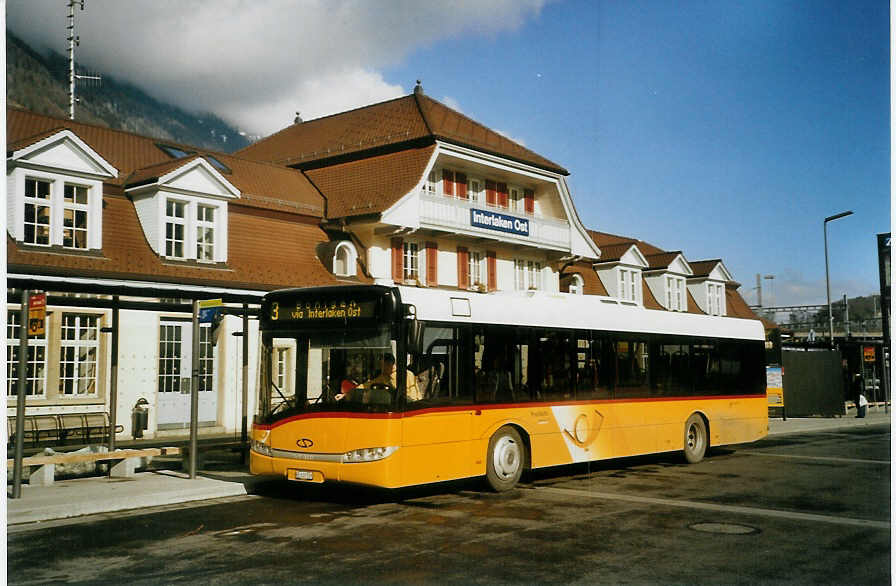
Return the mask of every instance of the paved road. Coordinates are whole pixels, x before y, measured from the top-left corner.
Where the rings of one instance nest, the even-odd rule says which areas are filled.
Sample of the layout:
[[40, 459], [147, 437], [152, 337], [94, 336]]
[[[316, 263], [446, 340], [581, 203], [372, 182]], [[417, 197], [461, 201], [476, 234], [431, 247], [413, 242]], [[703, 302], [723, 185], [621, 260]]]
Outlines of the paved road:
[[51, 522], [40, 528], [12, 528], [8, 540], [8, 577], [11, 585], [58, 581], [155, 583], [179, 581], [219, 583], [350, 582], [533, 583], [830, 583], [881, 584], [890, 583], [890, 435], [888, 426], [774, 437], [736, 449], [721, 449], [699, 465], [686, 466], [675, 456], [644, 457], [540, 472], [513, 493], [497, 495], [479, 490], [479, 484], [467, 482], [394, 493], [271, 482], [259, 486], [257, 495], [64, 522]]

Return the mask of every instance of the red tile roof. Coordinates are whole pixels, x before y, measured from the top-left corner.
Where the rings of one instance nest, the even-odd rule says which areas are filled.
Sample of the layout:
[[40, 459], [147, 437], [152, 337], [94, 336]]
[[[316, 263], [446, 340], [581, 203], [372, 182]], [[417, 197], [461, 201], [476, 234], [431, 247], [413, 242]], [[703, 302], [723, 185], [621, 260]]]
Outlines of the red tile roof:
[[725, 286], [726, 298], [726, 314], [730, 317], [735, 317], [747, 319], [760, 319], [749, 307], [747, 303], [739, 293], [734, 286]]
[[683, 254], [679, 251], [673, 251], [669, 252], [650, 254], [645, 255], [645, 259], [647, 260], [649, 269], [663, 269], [668, 268], [671, 263], [680, 255]]
[[431, 145], [440, 140], [518, 161], [561, 174], [569, 175], [564, 168], [439, 102], [421, 93], [415, 94], [292, 125], [237, 152], [239, 156], [304, 168], [318, 167], [336, 160], [356, 159], [383, 152], [393, 152], [407, 148]]
[[52, 275], [76, 275], [80, 277], [112, 278], [205, 285], [262, 290], [288, 287], [333, 284], [340, 282], [320, 262], [315, 253], [316, 246], [328, 239], [317, 224], [299, 221], [297, 215], [265, 211], [239, 206], [231, 207], [228, 216], [228, 259], [225, 265], [202, 265], [164, 259], [155, 254], [147, 242], [133, 205], [127, 198], [107, 195], [104, 199], [103, 222], [103, 249], [100, 255], [75, 254], [20, 245], [7, 236], [7, 268], [9, 272]]
[[306, 175], [327, 199], [327, 218], [331, 219], [379, 213], [389, 208], [418, 184], [434, 151], [434, 145], [391, 153], [306, 171]]
[[603, 252], [605, 247], [623, 244], [636, 244], [643, 255], [648, 255], [664, 253], [667, 252], [651, 244], [633, 237], [617, 235], [593, 230], [587, 230], [588, 234]]
[[[7, 108], [7, 151], [24, 148], [64, 129], [69, 129], [119, 171], [119, 178], [109, 181], [112, 185], [126, 186], [154, 179], [184, 164], [196, 156], [213, 157], [230, 168], [231, 172], [223, 174], [226, 179], [242, 192], [239, 205], [281, 210], [319, 217], [323, 215], [323, 198], [301, 173], [296, 170], [179, 144], [89, 124], [46, 116], [15, 108]], [[158, 144], [171, 145], [196, 155], [174, 160], [159, 148]]]
[[713, 260], [708, 260], [694, 261], [689, 263], [693, 272], [693, 277], [704, 277], [709, 276], [712, 271], [721, 261], [720, 259], [715, 259]]

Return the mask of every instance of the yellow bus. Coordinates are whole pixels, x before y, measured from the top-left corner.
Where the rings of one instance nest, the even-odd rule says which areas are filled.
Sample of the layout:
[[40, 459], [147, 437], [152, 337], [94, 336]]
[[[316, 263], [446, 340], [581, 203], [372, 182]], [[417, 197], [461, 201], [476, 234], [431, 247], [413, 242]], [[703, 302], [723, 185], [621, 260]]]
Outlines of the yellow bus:
[[332, 481], [393, 488], [482, 476], [495, 491], [512, 489], [526, 470], [633, 455], [680, 451], [688, 462], [700, 462], [709, 447], [760, 440], [768, 431], [763, 328], [760, 321], [652, 310], [607, 297], [529, 291], [481, 293], [397, 286], [357, 285], [274, 291], [262, 301], [258, 409], [253, 425], [250, 465], [253, 474], [283, 476], [294, 481], [318, 483]]

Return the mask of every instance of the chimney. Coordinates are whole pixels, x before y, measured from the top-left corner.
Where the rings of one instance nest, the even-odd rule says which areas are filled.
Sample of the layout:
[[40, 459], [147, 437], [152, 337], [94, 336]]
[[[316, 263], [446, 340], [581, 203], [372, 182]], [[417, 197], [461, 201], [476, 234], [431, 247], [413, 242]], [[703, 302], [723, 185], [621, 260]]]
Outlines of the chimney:
[[416, 80], [416, 85], [414, 88], [414, 94], [423, 94], [423, 90], [422, 85], [420, 80]]
[[294, 124], [301, 124], [303, 121], [301, 117], [300, 116], [300, 112], [297, 111], [294, 120]]

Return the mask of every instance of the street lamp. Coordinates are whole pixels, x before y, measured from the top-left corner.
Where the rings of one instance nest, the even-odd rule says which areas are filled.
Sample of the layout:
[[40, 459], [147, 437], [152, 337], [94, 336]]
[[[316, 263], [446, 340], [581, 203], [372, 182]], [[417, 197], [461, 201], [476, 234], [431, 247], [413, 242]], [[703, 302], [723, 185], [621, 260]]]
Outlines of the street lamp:
[[849, 211], [845, 211], [825, 218], [823, 223], [824, 233], [825, 261], [827, 301], [829, 312], [829, 325], [830, 343], [833, 347], [833, 318], [830, 291], [828, 257], [827, 238], [827, 226], [828, 222], [854, 214], [851, 210]]

